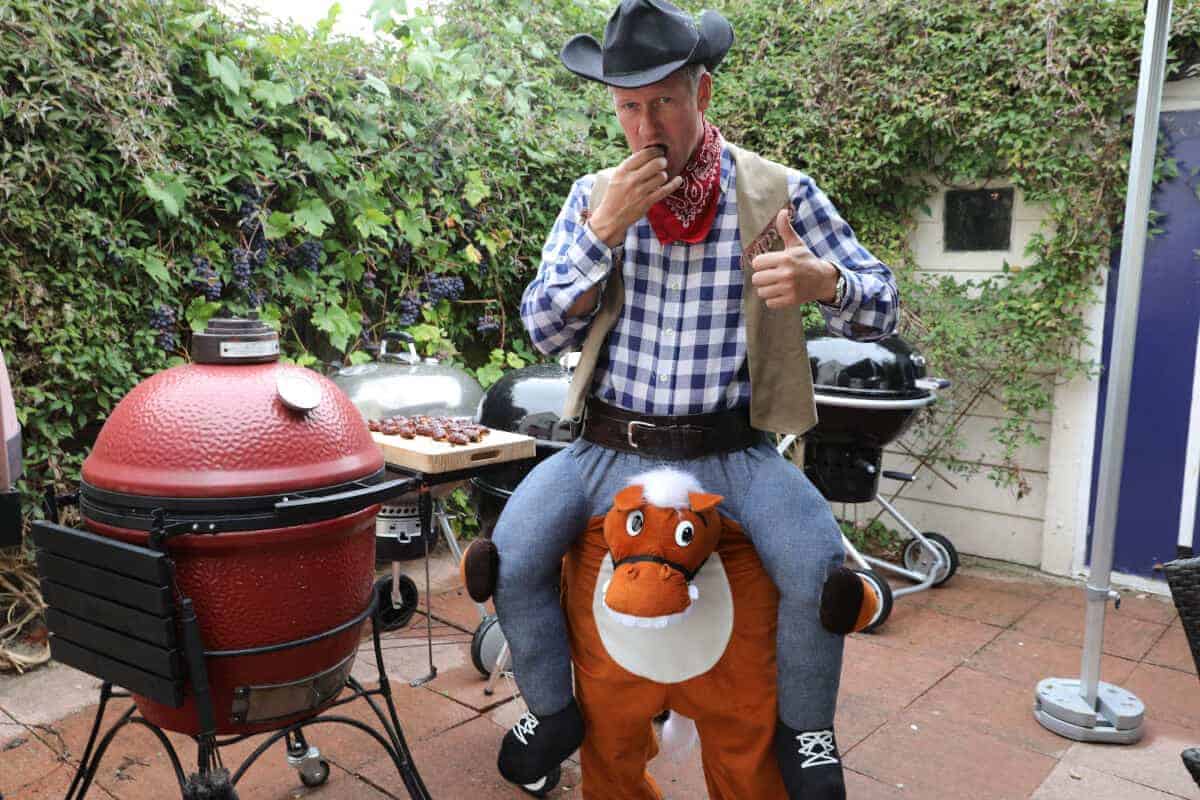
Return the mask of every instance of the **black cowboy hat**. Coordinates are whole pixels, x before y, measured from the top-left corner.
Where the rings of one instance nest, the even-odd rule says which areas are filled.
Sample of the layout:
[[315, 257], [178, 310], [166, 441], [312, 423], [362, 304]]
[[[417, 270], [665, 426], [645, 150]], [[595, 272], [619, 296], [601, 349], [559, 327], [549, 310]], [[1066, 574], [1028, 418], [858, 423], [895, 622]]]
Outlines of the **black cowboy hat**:
[[703, 12], [698, 23], [667, 0], [622, 0], [606, 25], [603, 46], [592, 36], [583, 33], [575, 36], [562, 48], [561, 59], [569, 70], [585, 78], [621, 88], [635, 88], [658, 82], [685, 65], [704, 64], [711, 72], [719, 64], [734, 42], [731, 24], [719, 13], [709, 10]]

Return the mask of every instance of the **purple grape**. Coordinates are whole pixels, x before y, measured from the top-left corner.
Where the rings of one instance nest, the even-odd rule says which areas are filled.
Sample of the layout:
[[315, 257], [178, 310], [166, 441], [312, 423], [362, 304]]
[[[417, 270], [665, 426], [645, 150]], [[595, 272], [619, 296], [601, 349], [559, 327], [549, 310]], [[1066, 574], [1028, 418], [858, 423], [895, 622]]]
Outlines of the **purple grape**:
[[476, 328], [477, 332], [481, 334], [487, 334], [500, 330], [500, 320], [491, 314], [486, 314], [477, 321]]

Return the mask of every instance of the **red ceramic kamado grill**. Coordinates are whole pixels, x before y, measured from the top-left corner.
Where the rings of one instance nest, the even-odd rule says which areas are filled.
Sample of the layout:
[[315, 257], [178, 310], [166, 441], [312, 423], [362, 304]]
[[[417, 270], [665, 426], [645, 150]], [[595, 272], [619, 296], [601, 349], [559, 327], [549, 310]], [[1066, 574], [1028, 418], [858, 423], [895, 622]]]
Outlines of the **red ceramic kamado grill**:
[[[83, 466], [78, 502], [86, 532], [40, 522], [35, 529], [54, 657], [130, 690], [142, 717], [152, 725], [198, 737], [202, 776], [217, 766], [215, 737], [286, 729], [289, 754], [307, 785], [322, 783], [329, 771], [301, 766], [314, 758], [299, 730], [303, 722], [334, 703], [348, 684], [361, 694], [382, 693], [396, 721], [386, 677], [378, 690], [364, 691], [349, 677], [365, 623], [378, 606], [374, 575], [375, 517], [382, 499], [413, 488], [411, 478], [386, 479], [383, 458], [358, 410], [338, 387], [318, 373], [280, 362], [276, 332], [257, 320], [217, 319], [193, 338], [192, 363], [166, 370], [138, 384], [112, 411]], [[413, 797], [426, 797], [399, 732], [372, 703], [390, 736], [375, 738], [391, 752]]]
[[[261, 322], [219, 319], [195, 337], [194, 363], [161, 372], [136, 386], [112, 411], [82, 469], [80, 512], [89, 531], [135, 544], [147, 544], [157, 516], [168, 530], [178, 592], [193, 601], [206, 649], [217, 733], [245, 733], [274, 727], [319, 710], [341, 687], [352, 664], [373, 581], [376, 492], [360, 490], [383, 479], [383, 459], [354, 405], [329, 380], [307, 369], [280, 363], [277, 334]], [[199, 732], [191, 696], [176, 710], [138, 696], [139, 709], [148, 720], [164, 728], [191, 734]], [[343, 626], [339, 633], [290, 649], [287, 653], [237, 654], [254, 648], [297, 641]], [[299, 511], [278, 506], [294, 498], [308, 500]]]

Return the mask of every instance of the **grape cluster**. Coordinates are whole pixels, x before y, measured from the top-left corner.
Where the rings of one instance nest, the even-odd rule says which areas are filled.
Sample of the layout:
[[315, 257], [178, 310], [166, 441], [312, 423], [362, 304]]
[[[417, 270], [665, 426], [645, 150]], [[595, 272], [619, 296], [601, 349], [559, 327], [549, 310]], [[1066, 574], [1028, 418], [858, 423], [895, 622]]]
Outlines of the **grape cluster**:
[[320, 271], [320, 257], [323, 252], [323, 248], [320, 240], [308, 239], [292, 250], [289, 256], [289, 263], [296, 267], [303, 267], [315, 273]]
[[158, 331], [156, 338], [156, 345], [163, 350], [172, 351], [176, 349], [177, 343], [174, 329], [177, 319], [175, 310], [171, 307], [159, 305], [150, 312], [149, 324], [152, 329]]
[[496, 317], [490, 314], [485, 314], [476, 322], [476, 329], [479, 334], [486, 334], [500, 330], [500, 320]]
[[122, 268], [125, 264], [125, 258], [119, 251], [127, 246], [127, 242], [123, 239], [119, 239], [114, 242], [105, 237], [101, 237], [97, 242], [105, 252], [105, 263], [116, 268]]
[[257, 309], [262, 307], [266, 298], [266, 294], [265, 290], [253, 290], [247, 293], [247, 298], [251, 307]]
[[262, 195], [258, 187], [249, 182], [243, 181], [237, 191], [238, 195], [243, 198], [238, 210], [239, 227], [245, 236], [252, 237], [261, 230], [261, 224], [259, 218], [260, 205], [262, 200]]
[[375, 271], [371, 270], [365, 270], [362, 280], [362, 287], [369, 290], [375, 288], [377, 275]]
[[421, 306], [420, 299], [416, 292], [409, 292], [400, 298], [399, 305], [400, 311], [399, 320], [399, 324], [405, 327], [414, 325], [420, 317], [420, 310]]
[[231, 249], [230, 255], [235, 285], [240, 289], [246, 292], [250, 288], [253, 271], [250, 252], [243, 248], [236, 247]]
[[403, 271], [407, 271], [412, 261], [413, 252], [411, 244], [405, 241], [400, 246], [397, 256], [397, 264]]
[[428, 297], [430, 302], [437, 304], [442, 298], [454, 302], [461, 298], [465, 288], [462, 278], [455, 276], [426, 275], [421, 285], [422, 293]]
[[212, 266], [208, 259], [200, 256], [194, 256], [192, 260], [193, 268], [193, 274], [191, 283], [193, 288], [202, 292], [208, 300], [215, 301], [220, 299], [223, 291], [223, 283], [218, 272]]

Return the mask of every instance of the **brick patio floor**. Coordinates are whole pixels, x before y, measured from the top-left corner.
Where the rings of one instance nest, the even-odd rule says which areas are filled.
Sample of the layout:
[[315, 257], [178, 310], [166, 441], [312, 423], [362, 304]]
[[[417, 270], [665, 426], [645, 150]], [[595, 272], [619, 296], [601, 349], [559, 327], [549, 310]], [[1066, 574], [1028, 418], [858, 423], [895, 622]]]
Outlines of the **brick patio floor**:
[[[985, 562], [971, 562], [943, 588], [898, 599], [892, 619], [877, 634], [852, 636], [847, 643], [837, 723], [852, 800], [912, 799], [933, 800], [1148, 800], [1200, 796], [1180, 760], [1180, 750], [1200, 743], [1200, 688], [1180, 622], [1169, 600], [1126, 591], [1121, 611], [1108, 613], [1101, 678], [1133, 691], [1148, 707], [1144, 739], [1136, 746], [1087, 745], [1060, 738], [1038, 726], [1031, 713], [1034, 685], [1043, 677], [1078, 677], [1083, 627], [1083, 592], [1081, 586]], [[526, 797], [499, 779], [493, 763], [501, 735], [525, 710], [510, 678], [490, 698], [482, 694], [485, 681], [470, 662], [470, 635], [480, 619], [475, 607], [456, 586], [456, 570], [443, 550], [433, 563], [433, 654], [439, 675], [420, 689], [407, 684], [428, 671], [424, 616], [418, 614], [408, 629], [385, 637], [385, 662], [416, 763], [435, 800], [479, 800]], [[22, 676], [0, 676], [0, 799], [62, 798], [87, 737], [95, 707], [97, 681], [67, 667], [53, 665]], [[314, 797], [342, 800], [376, 800], [407, 797], [389, 761], [367, 735], [345, 726], [314, 727], [308, 737], [334, 766], [327, 785], [306, 789], [285, 762], [282, 744], [266, 753], [237, 786], [242, 800]], [[128, 727], [113, 743], [89, 798], [156, 799], [178, 796], [168, 761], [148, 731]], [[650, 767], [670, 800], [705, 798], [697, 750], [682, 762], [654, 762]], [[579, 765], [569, 762], [554, 798], [581, 798]], [[375, 672], [367, 642], [354, 671], [361, 680], [373, 681]], [[254, 740], [226, 751], [226, 763], [235, 763], [255, 745]], [[191, 743], [174, 736], [185, 764], [195, 757]], [[344, 708], [350, 715], [365, 719], [362, 702]], [[424, 586], [419, 562], [405, 567]]]

